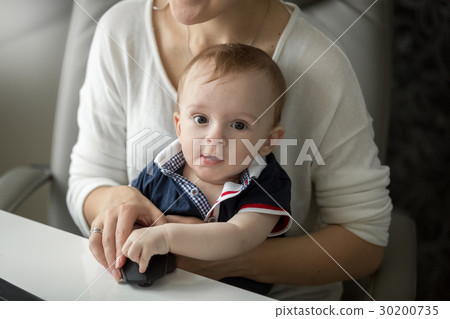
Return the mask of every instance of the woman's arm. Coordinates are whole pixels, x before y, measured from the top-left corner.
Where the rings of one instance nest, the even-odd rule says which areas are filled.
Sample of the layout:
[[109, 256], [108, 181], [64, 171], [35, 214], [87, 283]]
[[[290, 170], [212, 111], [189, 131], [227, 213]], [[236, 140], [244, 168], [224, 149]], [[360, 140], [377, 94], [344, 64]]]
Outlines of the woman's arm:
[[242, 276], [256, 281], [280, 284], [317, 285], [350, 279], [349, 274], [354, 278], [360, 278], [372, 273], [379, 267], [383, 254], [383, 247], [378, 246], [368, 243], [339, 225], [330, 225], [321, 230], [311, 234], [314, 240], [306, 235], [295, 237], [289, 237], [268, 239], [251, 251], [235, 258], [211, 262], [200, 261], [182, 256], [177, 256], [177, 266], [182, 269], [214, 279], [220, 279], [225, 277]]
[[251, 213], [238, 213], [226, 223], [182, 224], [166, 224], [156, 227], [145, 228], [134, 231], [127, 240], [123, 247], [123, 253], [132, 260], [139, 263], [141, 272], [145, 271], [148, 265], [149, 259], [156, 254], [165, 254], [170, 252], [203, 260], [217, 260], [234, 257], [242, 254], [252, 249], [261, 244], [268, 235], [278, 221], [279, 216], [267, 214]]

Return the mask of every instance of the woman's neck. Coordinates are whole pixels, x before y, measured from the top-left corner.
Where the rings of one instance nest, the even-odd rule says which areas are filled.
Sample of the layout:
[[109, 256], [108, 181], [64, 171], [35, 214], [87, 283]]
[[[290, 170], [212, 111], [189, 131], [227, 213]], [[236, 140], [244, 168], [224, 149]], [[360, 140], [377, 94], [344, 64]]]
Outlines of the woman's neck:
[[186, 26], [189, 40], [188, 46], [193, 55], [210, 46], [215, 44], [224, 43], [235, 42], [253, 45], [257, 37], [267, 18], [271, 3], [271, 0], [240, 0], [238, 4], [229, 8], [218, 16], [205, 22]]
[[[195, 20], [195, 12], [177, 20], [172, 14], [172, 7], [166, 5], [168, 0], [155, 0], [153, 4], [152, 16], [153, 28], [162, 63], [169, 79], [175, 89], [182, 72], [193, 56], [208, 46], [221, 43], [235, 42], [246, 43], [250, 41], [252, 45], [261, 49], [272, 57], [279, 39], [289, 19], [289, 13], [281, 2], [277, 0], [270, 0], [270, 6], [267, 10], [268, 0], [237, 0], [234, 5], [221, 14], [208, 20], [204, 16]], [[184, 9], [188, 12], [189, 7]]]

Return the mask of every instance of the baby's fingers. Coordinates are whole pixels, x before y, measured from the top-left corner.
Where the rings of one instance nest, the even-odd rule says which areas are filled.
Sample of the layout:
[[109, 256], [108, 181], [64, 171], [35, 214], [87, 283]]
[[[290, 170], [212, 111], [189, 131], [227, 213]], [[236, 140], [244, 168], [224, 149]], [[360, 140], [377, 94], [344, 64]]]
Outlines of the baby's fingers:
[[132, 244], [132, 241], [128, 239], [125, 243], [122, 248], [122, 252], [125, 256], [129, 257], [129, 254], [128, 253], [130, 248]]
[[147, 251], [146, 253], [144, 249], [144, 251], [142, 251], [139, 261], [139, 271], [140, 273], [144, 273], [147, 270], [150, 258], [151, 258], [151, 256]]
[[[132, 244], [130, 246], [124, 253], [128, 258], [137, 263], [140, 263], [141, 253], [142, 255], [143, 246], [138, 242], [132, 242]], [[126, 248], [125, 245], [124, 248]]]

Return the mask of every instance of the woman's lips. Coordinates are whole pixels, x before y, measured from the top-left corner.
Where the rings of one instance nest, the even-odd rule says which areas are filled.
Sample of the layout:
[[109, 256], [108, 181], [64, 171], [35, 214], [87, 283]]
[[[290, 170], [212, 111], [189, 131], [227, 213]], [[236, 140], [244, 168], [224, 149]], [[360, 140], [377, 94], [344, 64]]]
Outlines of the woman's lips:
[[223, 160], [215, 156], [209, 155], [201, 155], [201, 163], [204, 165], [216, 165], [222, 162], [223, 162]]

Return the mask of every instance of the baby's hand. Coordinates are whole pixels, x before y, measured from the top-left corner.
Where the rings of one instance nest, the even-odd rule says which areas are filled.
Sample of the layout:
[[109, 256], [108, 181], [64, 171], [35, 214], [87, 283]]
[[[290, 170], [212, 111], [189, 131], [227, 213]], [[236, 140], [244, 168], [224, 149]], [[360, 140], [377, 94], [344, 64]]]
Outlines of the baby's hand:
[[139, 269], [140, 273], [144, 273], [147, 269], [150, 258], [154, 255], [160, 254], [160, 255], [168, 253], [170, 250], [169, 240], [167, 231], [163, 225], [159, 226], [149, 227], [134, 230], [127, 239], [122, 249], [123, 254], [133, 261], [139, 264]]

